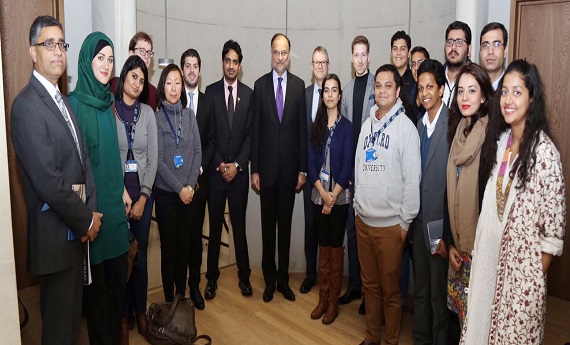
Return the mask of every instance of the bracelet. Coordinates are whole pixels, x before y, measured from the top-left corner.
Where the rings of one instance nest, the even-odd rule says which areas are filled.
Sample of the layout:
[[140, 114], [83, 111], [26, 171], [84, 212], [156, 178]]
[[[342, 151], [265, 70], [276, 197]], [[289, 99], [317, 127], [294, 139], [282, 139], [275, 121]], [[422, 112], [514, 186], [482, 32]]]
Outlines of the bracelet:
[[188, 186], [186, 186], [188, 189], [191, 195], [194, 195], [195, 191], [189, 184]]

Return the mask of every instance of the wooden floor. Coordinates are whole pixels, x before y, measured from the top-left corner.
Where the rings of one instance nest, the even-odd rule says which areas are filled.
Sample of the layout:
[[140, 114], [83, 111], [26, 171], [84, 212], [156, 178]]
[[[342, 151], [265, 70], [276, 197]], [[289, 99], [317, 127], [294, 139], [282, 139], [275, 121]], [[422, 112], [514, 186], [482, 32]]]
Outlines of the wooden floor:
[[[339, 317], [332, 325], [326, 326], [321, 324], [320, 320], [310, 320], [310, 313], [316, 304], [318, 297], [318, 290], [314, 289], [308, 294], [299, 293], [298, 288], [303, 278], [303, 274], [290, 274], [290, 284], [296, 295], [296, 302], [286, 301], [280, 293], [276, 293], [272, 303], [263, 303], [262, 296], [264, 284], [261, 269], [253, 269], [251, 279], [254, 290], [253, 297], [242, 297], [238, 288], [237, 269], [234, 264], [221, 270], [221, 276], [218, 282], [217, 297], [212, 301], [206, 301], [206, 310], [196, 312], [196, 321], [199, 334], [207, 334], [212, 337], [214, 345], [225, 345], [242, 344], [317, 345], [328, 344], [332, 345], [359, 344], [365, 337], [365, 318], [357, 313], [359, 301], [340, 307]], [[548, 297], [545, 345], [562, 345], [570, 341], [570, 302]], [[30, 322], [22, 333], [22, 344], [29, 345], [39, 344], [40, 326], [39, 306], [36, 286], [18, 292], [30, 311]], [[413, 344], [412, 337], [413, 315], [410, 308], [404, 308], [400, 345]], [[152, 303], [164, 300], [162, 290], [149, 291], [148, 302]], [[147, 344], [135, 329], [130, 334], [130, 344]], [[83, 321], [80, 344], [88, 344], [86, 327]], [[204, 289], [206, 283], [204, 278], [201, 285]]]

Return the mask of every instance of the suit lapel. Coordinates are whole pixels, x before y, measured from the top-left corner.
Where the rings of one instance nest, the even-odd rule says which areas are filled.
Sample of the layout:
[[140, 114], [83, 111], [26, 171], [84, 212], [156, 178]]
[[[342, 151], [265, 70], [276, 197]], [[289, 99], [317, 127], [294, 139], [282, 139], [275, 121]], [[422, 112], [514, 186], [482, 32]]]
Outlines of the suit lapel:
[[[228, 117], [228, 107], [226, 103], [226, 91], [224, 85], [224, 78], [221, 78], [223, 79], [219, 81], [218, 90], [219, 94], [218, 99], [218, 106], [225, 111], [222, 113], [224, 114], [223, 118], [225, 118], [223, 120], [227, 127], [229, 132], [231, 133], [232, 129], [230, 127], [230, 123]], [[234, 110], [234, 117], [235, 115], [235, 108]]]
[[270, 72], [267, 76], [266, 83], [267, 81], [266, 89], [269, 94], [269, 99], [272, 104], [273, 113], [272, 118], [279, 125], [280, 125], [276, 104], [276, 96], [273, 83], [273, 72]]
[[310, 87], [309, 85], [308, 91], [306, 94], [306, 98], [307, 118], [306, 120], [307, 124], [307, 128], [310, 130], [313, 121], [312, 120], [312, 108], [314, 93], [314, 82]]
[[447, 122], [447, 109], [444, 104], [442, 108], [441, 112], [437, 121], [436, 126], [432, 135], [431, 138], [430, 148], [428, 153], [428, 157], [426, 163], [426, 167], [428, 166], [442, 137], [446, 134], [444, 130], [445, 126], [445, 122]]

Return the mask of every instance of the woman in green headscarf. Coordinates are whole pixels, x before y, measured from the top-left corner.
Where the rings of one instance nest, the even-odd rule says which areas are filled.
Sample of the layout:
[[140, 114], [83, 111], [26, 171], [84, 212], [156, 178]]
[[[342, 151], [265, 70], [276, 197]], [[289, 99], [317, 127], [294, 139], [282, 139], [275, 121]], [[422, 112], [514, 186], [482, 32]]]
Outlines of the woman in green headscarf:
[[97, 191], [98, 205], [97, 210], [103, 214], [101, 229], [97, 238], [89, 247], [92, 281], [87, 290], [87, 321], [90, 344], [120, 344], [120, 323], [122, 316], [126, 288], [127, 268], [127, 253], [129, 245], [129, 233], [126, 215], [130, 210], [131, 201], [125, 189], [123, 179], [123, 171], [112, 104], [114, 99], [109, 86], [109, 80], [112, 75], [114, 62], [113, 44], [107, 36], [100, 32], [94, 32], [84, 40], [79, 55], [77, 84], [75, 90], [68, 96], [79, 123], [91, 164]]

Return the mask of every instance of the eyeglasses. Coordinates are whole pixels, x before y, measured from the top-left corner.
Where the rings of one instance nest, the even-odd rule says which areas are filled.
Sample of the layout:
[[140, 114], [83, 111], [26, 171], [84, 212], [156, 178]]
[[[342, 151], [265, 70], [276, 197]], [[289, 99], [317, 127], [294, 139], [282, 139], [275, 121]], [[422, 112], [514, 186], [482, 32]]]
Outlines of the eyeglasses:
[[466, 40], [459, 38], [457, 39], [447, 39], [446, 42], [446, 46], [449, 47], [453, 47], [454, 43], [457, 47], [462, 47], [466, 42]]
[[312, 61], [313, 64], [319, 67], [323, 67], [329, 64], [329, 61]]
[[412, 61], [411, 63], [411, 67], [415, 68], [416, 66], [419, 67], [424, 60], [422, 59], [418, 59], [420, 60]]
[[487, 50], [491, 48], [492, 47], [496, 49], [500, 48], [502, 46], [505, 44], [499, 41], [495, 41], [491, 42], [486, 41], [481, 44], [481, 50]]
[[284, 51], [280, 51], [274, 50], [276, 51], [272, 51], [273, 56], [278, 57], [287, 57], [289, 53], [289, 52], [285, 50]]
[[141, 56], [144, 57], [152, 58], [154, 56], [154, 52], [150, 50], [145, 50], [144, 48], [140, 47], [138, 48], [134, 48], [134, 51], [138, 51]]
[[60, 50], [60, 51], [65, 52], [63, 51], [68, 51], [69, 47], [69, 44], [65, 42], [56, 42], [52, 40], [48, 40], [43, 42], [34, 44], [34, 46], [43, 46], [49, 51], [55, 51], [56, 46], [58, 46]]

